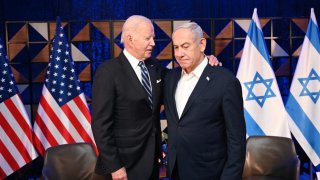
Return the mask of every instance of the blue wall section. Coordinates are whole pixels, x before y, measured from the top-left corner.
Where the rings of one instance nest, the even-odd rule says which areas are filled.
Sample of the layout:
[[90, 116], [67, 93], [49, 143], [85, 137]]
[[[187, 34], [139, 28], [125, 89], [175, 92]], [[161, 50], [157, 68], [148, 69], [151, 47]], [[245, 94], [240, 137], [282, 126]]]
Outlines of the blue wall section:
[[27, 20], [36, 21], [42, 20], [47, 21], [54, 21], [56, 16], [60, 16], [64, 20], [78, 20], [125, 19], [129, 16], [135, 14], [140, 14], [148, 17], [152, 19], [176, 19], [199, 18], [246, 18], [251, 17], [254, 8], [258, 8], [259, 17], [308, 17], [311, 6], [315, 8], [316, 17], [320, 16], [320, 3], [316, 0], [228, 0], [89, 0], [91, 1], [82, 0], [0, 0], [0, 37], [4, 39], [4, 21], [11, 21]]
[[316, 0], [240, 0], [152, 0], [92, 0], [88, 1], [84, 0], [30, 0], [26, 1], [22, 0], [0, 0], [0, 37], [4, 38], [4, 21], [13, 21], [25, 20], [37, 21], [42, 20], [54, 21], [56, 16], [60, 16], [62, 20], [78, 20], [125, 19], [131, 15], [136, 14], [140, 14], [148, 17], [152, 19], [176, 19], [199, 18], [246, 18], [251, 17], [254, 8], [258, 8], [259, 13], [259, 17], [305, 17], [309, 16], [310, 8], [314, 7], [317, 18], [320, 14], [320, 3]]
[[162, 19], [193, 18], [218, 18], [251, 17], [253, 8], [258, 8], [260, 17], [295, 17], [308, 16], [311, 7], [315, 8], [316, 12], [319, 12], [320, 4], [317, 0], [255, 0], [169, 0], [162, 0], [156, 1], [140, 0], [92, 0], [88, 1], [84, 0], [30, 0], [26, 1], [20, 0], [2, 0], [0, 9], [3, 16], [3, 20], [54, 20], [57, 14], [67, 20], [85, 20], [92, 19], [96, 20], [103, 19], [124, 19], [133, 14], [139, 14], [144, 15], [152, 19]]

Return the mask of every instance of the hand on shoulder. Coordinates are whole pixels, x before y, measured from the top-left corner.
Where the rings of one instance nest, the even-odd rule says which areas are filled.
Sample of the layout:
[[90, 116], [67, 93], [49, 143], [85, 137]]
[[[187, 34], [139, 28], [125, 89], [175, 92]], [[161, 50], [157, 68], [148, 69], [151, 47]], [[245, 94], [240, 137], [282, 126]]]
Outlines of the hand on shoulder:
[[112, 173], [111, 172], [112, 178], [114, 180], [127, 180], [128, 178], [127, 179], [127, 174], [125, 168], [123, 167], [118, 170]]

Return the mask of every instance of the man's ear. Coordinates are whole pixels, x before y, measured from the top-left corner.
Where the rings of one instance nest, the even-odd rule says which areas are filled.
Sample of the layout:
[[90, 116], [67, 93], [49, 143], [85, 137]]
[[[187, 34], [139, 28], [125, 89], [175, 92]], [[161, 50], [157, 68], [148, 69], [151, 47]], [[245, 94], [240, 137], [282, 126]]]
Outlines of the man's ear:
[[205, 38], [201, 38], [200, 41], [199, 46], [200, 44], [200, 50], [203, 54], [204, 53], [206, 46], [206, 39]]
[[128, 34], [124, 37], [126, 38], [126, 43], [127, 41], [128, 45], [132, 47], [133, 45], [133, 39], [132, 35]]

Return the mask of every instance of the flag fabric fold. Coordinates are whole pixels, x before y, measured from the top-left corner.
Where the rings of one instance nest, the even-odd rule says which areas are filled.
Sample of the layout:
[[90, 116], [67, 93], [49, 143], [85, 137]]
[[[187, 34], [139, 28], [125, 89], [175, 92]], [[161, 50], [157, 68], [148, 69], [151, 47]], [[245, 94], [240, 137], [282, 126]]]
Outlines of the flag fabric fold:
[[271, 63], [261, 27], [258, 17], [256, 8], [254, 11], [246, 39], [242, 55], [237, 74], [237, 77], [240, 81], [242, 86], [244, 105], [244, 112], [248, 136], [257, 135], [266, 135], [287, 137], [291, 138], [288, 124], [286, 118], [286, 113], [285, 109]]
[[29, 117], [23, 104], [20, 98], [19, 93], [9, 63], [7, 56], [4, 49], [2, 40], [0, 39], [0, 108], [0, 180], [6, 177], [19, 169], [23, 166], [35, 159], [38, 155], [33, 145], [33, 135], [31, 123]]
[[286, 108], [288, 115], [290, 130], [298, 142], [315, 166], [319, 165], [320, 161], [320, 104], [319, 100], [320, 92], [320, 34], [313, 8], [311, 10], [311, 16], [308, 25], [306, 34], [303, 43], [300, 55], [290, 89], [290, 93], [286, 104]]
[[47, 72], [35, 120], [34, 129], [35, 135], [35, 145], [41, 155], [44, 155], [46, 149], [50, 147], [65, 144], [69, 144], [81, 142], [85, 142], [90, 143], [97, 152], [97, 150], [92, 133], [91, 126], [91, 116], [83, 93], [79, 85], [79, 81], [74, 68], [74, 63], [71, 57], [70, 47], [69, 46], [59, 18], [57, 18], [56, 29], [52, 45]]

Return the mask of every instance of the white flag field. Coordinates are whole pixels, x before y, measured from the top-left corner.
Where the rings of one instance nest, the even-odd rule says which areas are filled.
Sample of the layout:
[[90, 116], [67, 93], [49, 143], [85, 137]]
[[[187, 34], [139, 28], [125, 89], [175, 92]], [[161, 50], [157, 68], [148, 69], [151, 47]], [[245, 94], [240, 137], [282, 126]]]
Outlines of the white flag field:
[[285, 109], [271, 63], [258, 17], [256, 8], [253, 14], [252, 19], [245, 42], [243, 52], [237, 74], [237, 77], [240, 81], [242, 86], [244, 105], [244, 112], [247, 130], [247, 136], [258, 135], [264, 135], [288, 137], [291, 138], [288, 123], [286, 119], [287, 114]]
[[316, 18], [313, 9], [311, 9], [311, 16], [309, 21], [307, 31], [303, 43], [302, 48], [293, 79], [291, 84], [290, 93], [286, 104], [286, 108], [289, 115], [288, 118], [291, 132], [297, 140], [314, 165], [317, 166], [320, 162], [320, 104], [319, 100], [320, 92], [320, 36]]

